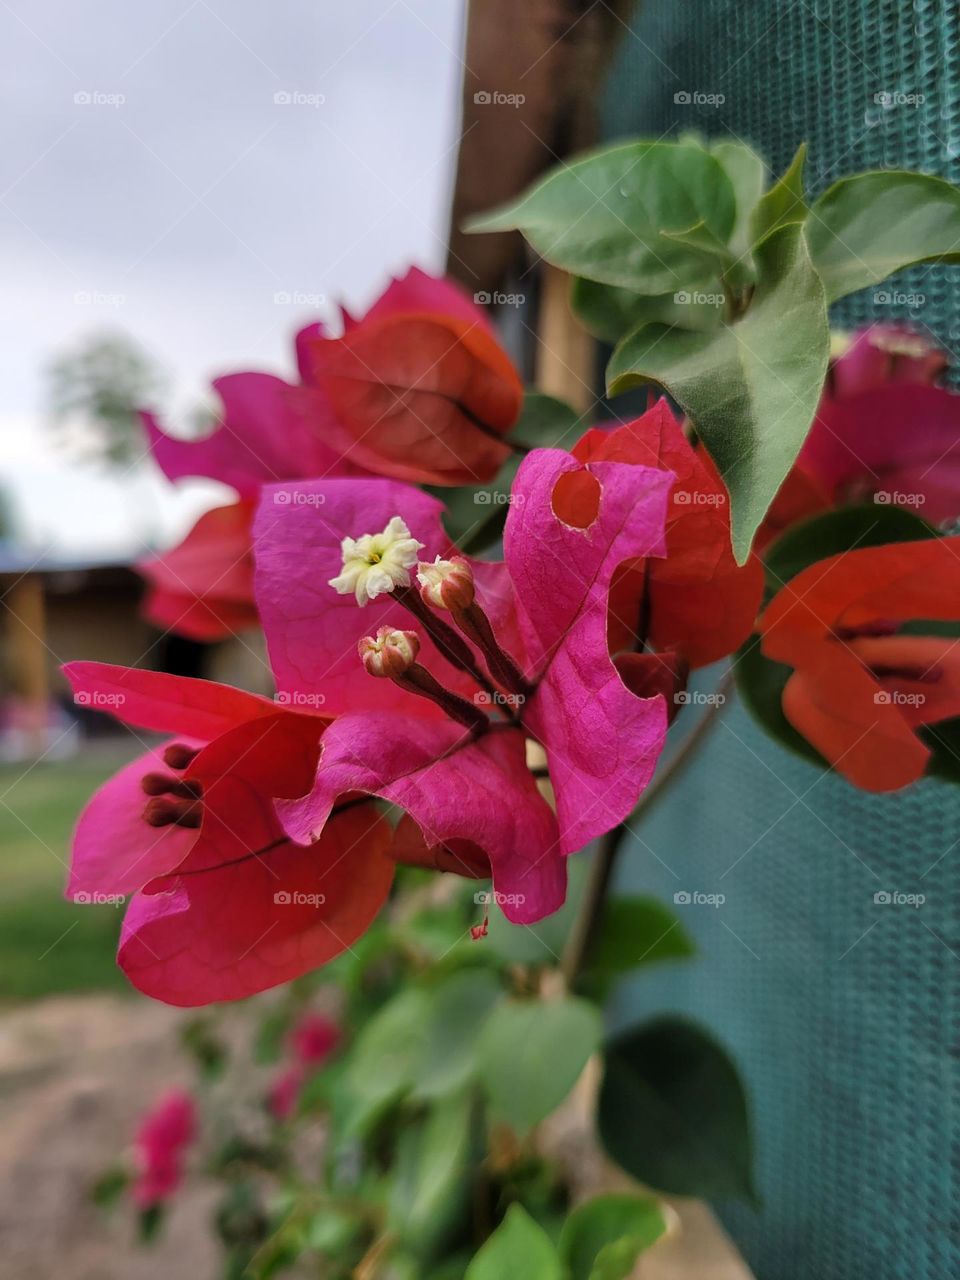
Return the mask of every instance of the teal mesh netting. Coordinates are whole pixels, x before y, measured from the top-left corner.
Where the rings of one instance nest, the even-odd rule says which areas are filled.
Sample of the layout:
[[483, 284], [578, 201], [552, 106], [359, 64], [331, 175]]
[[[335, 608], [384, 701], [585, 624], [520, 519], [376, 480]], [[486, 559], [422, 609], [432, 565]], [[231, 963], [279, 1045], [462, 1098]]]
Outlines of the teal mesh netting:
[[[723, 906], [678, 905], [700, 944], [699, 960], [633, 980], [617, 1011], [622, 1020], [666, 1008], [682, 1009], [710, 1025], [731, 1049], [749, 1081], [755, 1112], [763, 1212], [721, 1205], [721, 1216], [761, 1280], [945, 1280], [960, 1276], [960, 1158], [956, 1114], [960, 1069], [960, 904], [955, 887], [960, 849], [960, 790], [929, 781], [899, 796], [867, 796], [779, 750], [734, 706], [723, 718], [675, 799], [666, 800], [644, 825], [623, 871], [622, 886], [671, 897], [677, 892], [724, 893]], [[605, 99], [605, 135], [609, 138], [690, 128], [749, 139], [782, 171], [802, 139], [810, 141], [809, 182], [815, 193], [844, 173], [885, 166], [918, 168], [960, 181], [960, 9], [955, 2], [710, 0], [684, 4], [647, 0], [624, 39]], [[960, 268], [920, 267], [842, 303], [833, 320], [846, 328], [873, 319], [906, 319], [960, 353]], [[722, 107], [674, 102], [676, 93], [724, 94]], [[873, 900], [876, 894], [925, 895], [922, 907]], [[884, 302], [877, 294], [923, 295], [921, 305]]]

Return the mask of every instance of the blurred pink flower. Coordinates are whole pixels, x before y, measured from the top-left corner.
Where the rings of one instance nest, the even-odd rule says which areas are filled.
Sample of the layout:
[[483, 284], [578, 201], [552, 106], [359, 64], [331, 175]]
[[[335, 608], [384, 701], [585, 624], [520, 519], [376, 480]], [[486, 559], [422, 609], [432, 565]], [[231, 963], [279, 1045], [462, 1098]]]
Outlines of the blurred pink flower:
[[192, 1094], [179, 1088], [163, 1095], [142, 1118], [135, 1138], [135, 1153], [137, 1176], [132, 1189], [133, 1200], [141, 1208], [146, 1209], [168, 1200], [179, 1186], [182, 1176], [185, 1150], [195, 1138], [197, 1127], [197, 1109]]

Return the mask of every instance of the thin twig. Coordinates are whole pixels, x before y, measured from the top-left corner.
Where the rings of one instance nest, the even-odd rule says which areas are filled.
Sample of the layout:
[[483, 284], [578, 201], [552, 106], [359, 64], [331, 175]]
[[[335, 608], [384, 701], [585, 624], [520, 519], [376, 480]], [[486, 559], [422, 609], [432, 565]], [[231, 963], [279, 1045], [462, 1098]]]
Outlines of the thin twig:
[[576, 918], [561, 961], [561, 969], [570, 990], [583, 970], [590, 951], [600, 927], [616, 862], [630, 827], [638, 817], [647, 813], [656, 801], [688, 766], [726, 702], [733, 680], [732, 670], [727, 670], [717, 687], [716, 699], [707, 709], [670, 760], [647, 788], [633, 812], [625, 821], [612, 829], [601, 840], [595, 855], [581, 908]]

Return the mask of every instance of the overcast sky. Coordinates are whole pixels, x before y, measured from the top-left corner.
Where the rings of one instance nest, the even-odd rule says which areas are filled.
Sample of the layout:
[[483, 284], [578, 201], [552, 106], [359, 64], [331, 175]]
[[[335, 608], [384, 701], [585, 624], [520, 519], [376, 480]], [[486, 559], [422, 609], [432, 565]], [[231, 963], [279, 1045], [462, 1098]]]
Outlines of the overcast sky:
[[213, 493], [205, 486], [175, 496], [146, 465], [123, 483], [78, 468], [55, 451], [44, 428], [45, 365], [92, 329], [126, 330], [166, 368], [181, 412], [201, 397], [210, 376], [241, 367], [290, 372], [289, 340], [296, 326], [341, 299], [360, 306], [411, 262], [440, 270], [457, 140], [462, 6], [459, 0], [191, 0], [158, 0], [143, 6], [124, 0], [6, 0], [0, 10], [3, 112], [7, 125], [0, 167], [0, 262], [6, 301], [0, 317], [3, 373], [0, 407], [0, 483], [11, 492], [24, 535], [38, 548], [50, 540], [77, 550], [130, 549], [160, 528], [171, 537]]

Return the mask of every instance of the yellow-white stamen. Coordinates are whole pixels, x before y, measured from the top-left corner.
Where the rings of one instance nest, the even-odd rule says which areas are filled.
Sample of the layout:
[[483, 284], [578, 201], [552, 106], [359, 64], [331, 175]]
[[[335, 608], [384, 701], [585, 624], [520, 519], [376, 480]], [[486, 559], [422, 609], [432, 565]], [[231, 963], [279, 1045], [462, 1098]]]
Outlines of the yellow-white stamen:
[[343, 566], [340, 574], [328, 582], [339, 594], [354, 593], [358, 604], [362, 606], [380, 595], [392, 592], [398, 586], [406, 587], [411, 585], [410, 569], [416, 565], [419, 551], [425, 545], [415, 540], [401, 517], [395, 515], [380, 534], [363, 534], [360, 538], [343, 538], [341, 545]]

